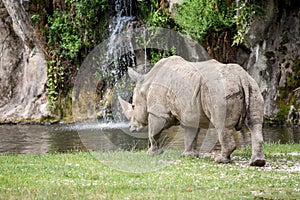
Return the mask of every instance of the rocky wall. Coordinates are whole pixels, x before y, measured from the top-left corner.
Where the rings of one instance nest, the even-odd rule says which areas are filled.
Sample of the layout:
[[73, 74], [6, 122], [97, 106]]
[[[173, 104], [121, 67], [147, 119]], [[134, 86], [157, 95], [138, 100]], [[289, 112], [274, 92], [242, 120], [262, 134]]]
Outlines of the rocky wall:
[[[244, 66], [254, 79], [258, 82], [265, 101], [265, 112], [266, 118], [275, 119], [282, 106], [291, 106], [293, 103], [295, 107], [300, 108], [300, 103], [297, 99], [297, 92], [300, 86], [300, 77], [296, 78], [300, 70], [296, 65], [300, 58], [300, 1], [296, 0], [289, 0], [285, 1], [279, 0], [268, 0], [266, 1], [260, 1], [259, 10], [256, 14], [254, 19], [246, 36], [246, 45], [249, 50], [250, 48], [250, 54], [247, 62]], [[285, 91], [286, 95], [284, 97], [281, 91]]]
[[34, 30], [24, 9], [24, 8], [19, 1], [0, 0], [0, 83], [0, 123], [18, 122], [25, 121], [41, 121], [45, 117], [50, 115], [47, 105], [46, 87], [47, 77], [47, 67], [45, 57], [38, 40], [35, 35]]

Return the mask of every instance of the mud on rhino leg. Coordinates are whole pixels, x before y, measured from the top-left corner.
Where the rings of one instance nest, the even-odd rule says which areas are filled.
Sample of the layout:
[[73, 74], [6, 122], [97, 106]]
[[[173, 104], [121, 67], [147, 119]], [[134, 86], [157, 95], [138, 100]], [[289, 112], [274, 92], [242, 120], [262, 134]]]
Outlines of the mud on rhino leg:
[[154, 115], [150, 114], [149, 113], [148, 122], [148, 135], [150, 143], [150, 147], [147, 152], [147, 154], [151, 155], [155, 155], [163, 153], [163, 150], [158, 148], [160, 147], [159, 146], [158, 139], [163, 129], [166, 122], [166, 120], [162, 118], [160, 118]]
[[199, 156], [199, 152], [197, 150], [197, 140], [199, 131], [200, 130], [196, 128], [184, 127], [185, 130], [184, 137], [185, 151], [183, 152], [183, 156], [193, 156], [197, 157]]
[[262, 124], [256, 124], [252, 125], [249, 125], [248, 127], [250, 131], [251, 135], [252, 151], [252, 156], [250, 161], [250, 165], [253, 166], [264, 166], [266, 162], [262, 150], [263, 141], [262, 130]]
[[215, 158], [215, 162], [220, 163], [230, 163], [231, 161], [230, 154], [235, 150], [236, 146], [233, 133], [236, 130], [225, 128], [221, 131], [218, 133], [219, 137], [219, 141], [221, 145], [221, 155]]

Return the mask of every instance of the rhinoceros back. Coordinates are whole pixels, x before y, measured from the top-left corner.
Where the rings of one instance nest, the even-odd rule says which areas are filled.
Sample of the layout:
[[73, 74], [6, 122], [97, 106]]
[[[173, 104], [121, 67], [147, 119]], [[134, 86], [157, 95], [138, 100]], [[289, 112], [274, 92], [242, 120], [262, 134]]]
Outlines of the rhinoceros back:
[[[198, 127], [200, 121], [207, 124], [209, 121], [201, 106], [200, 97], [200, 91], [203, 80], [202, 73], [209, 70], [207, 67], [200, 70], [191, 63], [178, 56], [172, 56], [158, 62], [146, 76], [144, 84], [148, 86], [148, 93], [147, 98], [149, 112], [158, 112], [156, 108], [160, 105], [160, 110], [171, 113], [174, 116], [180, 121], [182, 125], [189, 126]], [[160, 113], [159, 115], [164, 115]]]
[[[214, 126], [223, 127], [229, 124], [233, 124], [239, 130], [245, 119], [247, 114], [252, 118], [257, 118], [253, 121], [261, 122], [262, 118], [261, 111], [255, 111], [252, 107], [257, 106], [261, 110], [261, 97], [257, 84], [239, 65], [233, 64], [223, 64], [215, 60], [211, 60], [202, 62], [189, 62], [178, 56], [173, 56], [162, 60], [157, 63], [150, 72], [146, 75], [143, 83], [147, 91], [147, 102], [148, 112], [167, 118], [170, 115], [176, 117], [183, 125], [193, 127], [209, 127], [213, 121]], [[235, 107], [236, 113], [230, 113], [235, 116], [230, 121], [224, 120], [232, 110], [229, 106]]]

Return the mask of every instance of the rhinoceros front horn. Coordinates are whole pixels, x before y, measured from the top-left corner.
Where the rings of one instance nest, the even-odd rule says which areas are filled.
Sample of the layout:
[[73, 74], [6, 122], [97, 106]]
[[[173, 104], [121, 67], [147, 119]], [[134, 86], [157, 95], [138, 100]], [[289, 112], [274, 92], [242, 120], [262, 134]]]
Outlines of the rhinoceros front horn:
[[144, 78], [144, 77], [143, 75], [139, 73], [134, 70], [132, 69], [134, 68], [128, 67], [128, 74], [130, 78], [133, 83], [142, 82]]
[[118, 98], [118, 99], [121, 105], [122, 109], [123, 112], [126, 118], [130, 120], [131, 118], [133, 109], [131, 104], [122, 99], [119, 95]]

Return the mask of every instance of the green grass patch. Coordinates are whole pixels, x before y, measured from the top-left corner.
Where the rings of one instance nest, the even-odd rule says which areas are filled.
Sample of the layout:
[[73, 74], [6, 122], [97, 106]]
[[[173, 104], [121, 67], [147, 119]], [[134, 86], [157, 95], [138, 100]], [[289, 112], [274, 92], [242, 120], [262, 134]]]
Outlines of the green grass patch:
[[84, 152], [61, 154], [33, 155], [8, 155], [0, 156], [0, 199], [257, 199], [297, 199], [300, 195], [300, 171], [290, 170], [296, 168], [300, 159], [300, 144], [285, 145], [275, 144], [266, 144], [264, 149], [268, 162], [267, 166], [262, 168], [251, 167], [247, 164], [250, 157], [250, 148], [236, 151], [233, 155], [234, 163], [225, 165], [214, 163], [212, 157], [196, 159], [181, 157], [181, 152], [170, 150], [159, 156], [148, 156], [145, 151], [137, 152], [92, 153]]

